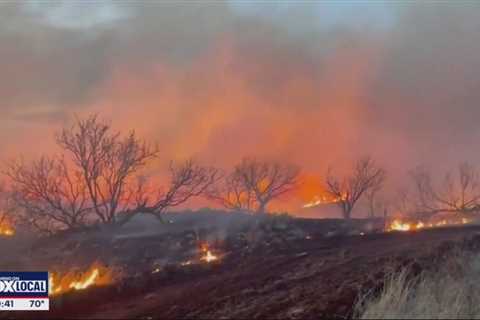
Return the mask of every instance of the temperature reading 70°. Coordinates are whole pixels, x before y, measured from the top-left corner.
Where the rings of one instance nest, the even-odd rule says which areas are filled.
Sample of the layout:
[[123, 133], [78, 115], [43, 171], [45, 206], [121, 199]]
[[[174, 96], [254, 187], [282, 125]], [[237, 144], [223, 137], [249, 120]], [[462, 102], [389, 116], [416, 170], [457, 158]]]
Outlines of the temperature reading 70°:
[[41, 308], [45, 303], [45, 301], [43, 300], [29, 300], [30, 304], [30, 308]]

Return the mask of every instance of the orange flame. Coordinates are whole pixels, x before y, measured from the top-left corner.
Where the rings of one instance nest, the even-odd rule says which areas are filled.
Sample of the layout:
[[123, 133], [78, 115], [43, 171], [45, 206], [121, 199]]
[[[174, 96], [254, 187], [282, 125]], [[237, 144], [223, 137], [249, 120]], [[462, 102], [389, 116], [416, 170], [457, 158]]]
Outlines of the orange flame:
[[58, 295], [75, 290], [84, 290], [90, 287], [95, 286], [107, 285], [113, 282], [113, 271], [98, 263], [94, 263], [84, 272], [70, 271], [63, 275], [54, 273], [50, 273], [49, 280], [49, 295]]
[[218, 259], [218, 257], [212, 254], [211, 251], [208, 250], [205, 254], [206, 255], [202, 256], [201, 260], [206, 262], [209, 263], [213, 261], [219, 260]]
[[15, 233], [15, 231], [12, 225], [6, 220], [5, 220], [0, 223], [0, 236], [8, 236], [6, 237], [13, 236]]
[[399, 219], [394, 219], [391, 223], [387, 228], [387, 232], [396, 231], [404, 231], [402, 232], [419, 230], [423, 229], [440, 227], [444, 226], [463, 225], [468, 224], [472, 222], [471, 220], [466, 218], [462, 218], [461, 220], [449, 221], [445, 219], [437, 222], [433, 222], [425, 223], [421, 221], [415, 222], [404, 222]]
[[205, 262], [210, 263], [219, 259], [219, 257], [211, 252], [208, 246], [208, 244], [204, 244], [201, 246], [202, 254], [200, 260]]
[[314, 196], [313, 200], [303, 205], [302, 208], [310, 208], [318, 206], [324, 204], [330, 204], [337, 203], [346, 199], [346, 194], [342, 194], [342, 196], [340, 197], [332, 197], [334, 196], [323, 194], [325, 195], [317, 196], [319, 195]]

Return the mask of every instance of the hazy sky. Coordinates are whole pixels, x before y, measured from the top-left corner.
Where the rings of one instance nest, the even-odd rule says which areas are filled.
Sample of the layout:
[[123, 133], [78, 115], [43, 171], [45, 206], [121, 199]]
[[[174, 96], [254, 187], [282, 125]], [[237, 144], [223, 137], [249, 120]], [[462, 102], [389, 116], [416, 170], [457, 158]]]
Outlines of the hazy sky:
[[[229, 2], [133, 1], [75, 1], [0, 2], [0, 117], [1, 160], [23, 154], [28, 157], [55, 151], [51, 137], [54, 132], [71, 121], [73, 115], [97, 113], [111, 120], [115, 128], [136, 129], [142, 136], [159, 142], [162, 153], [159, 163], [193, 156], [217, 166], [228, 167], [244, 156], [253, 155], [299, 163], [313, 182], [333, 163], [342, 168], [355, 158], [369, 153], [385, 166], [395, 181], [401, 181], [408, 169], [418, 164], [447, 167], [464, 160], [480, 161], [477, 143], [480, 133], [478, 122], [480, 114], [480, 4], [472, 1], [431, 2], [357, 1], [278, 2], [237, 0]], [[313, 185], [303, 196], [308, 199], [316, 192]]]

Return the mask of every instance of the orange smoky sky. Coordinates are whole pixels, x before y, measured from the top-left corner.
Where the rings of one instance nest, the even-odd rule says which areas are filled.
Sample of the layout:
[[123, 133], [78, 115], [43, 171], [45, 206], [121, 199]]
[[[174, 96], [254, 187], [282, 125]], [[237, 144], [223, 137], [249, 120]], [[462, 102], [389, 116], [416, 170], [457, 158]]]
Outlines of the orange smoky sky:
[[[393, 189], [404, 182], [407, 171], [418, 164], [447, 167], [467, 159], [474, 163], [480, 159], [474, 147], [480, 132], [476, 119], [480, 116], [478, 84], [480, 80], [479, 32], [480, 7], [473, 3], [457, 6], [445, 4], [407, 5], [377, 2], [350, 5], [367, 15], [362, 18], [343, 8], [339, 11], [335, 2], [306, 3], [283, 5], [253, 2], [248, 10], [240, 10], [233, 3], [125, 2], [100, 1], [91, 3], [0, 3], [0, 109], [3, 113], [0, 122], [0, 158], [4, 160], [21, 155], [29, 158], [56, 151], [53, 133], [71, 122], [73, 117], [98, 113], [120, 131], [134, 129], [141, 136], [160, 145], [160, 157], [149, 170], [163, 175], [168, 161], [194, 157], [203, 163], [229, 169], [246, 155], [298, 164], [303, 169], [302, 186], [296, 194], [275, 204], [276, 209], [294, 210], [321, 191], [321, 180], [330, 164], [343, 173], [352, 160], [370, 154], [389, 172], [389, 188]], [[388, 21], [379, 25], [374, 23], [380, 19]]]

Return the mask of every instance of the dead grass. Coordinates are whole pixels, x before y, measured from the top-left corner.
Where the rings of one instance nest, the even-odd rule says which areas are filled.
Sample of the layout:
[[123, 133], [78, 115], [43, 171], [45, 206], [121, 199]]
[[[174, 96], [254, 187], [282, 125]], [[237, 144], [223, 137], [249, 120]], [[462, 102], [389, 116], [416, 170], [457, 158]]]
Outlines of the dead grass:
[[356, 318], [367, 319], [463, 319], [467, 318], [480, 319], [480, 255], [473, 255], [457, 252], [434, 271], [426, 271], [417, 276], [413, 276], [411, 271], [406, 267], [398, 273], [393, 273], [386, 278], [384, 287], [379, 294], [368, 294], [360, 299], [355, 308]]

